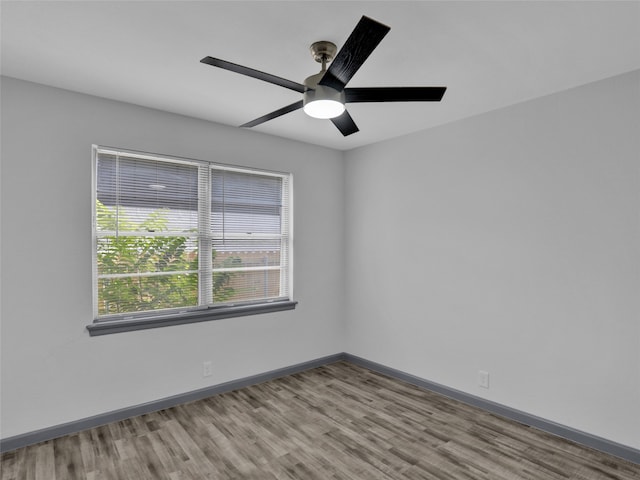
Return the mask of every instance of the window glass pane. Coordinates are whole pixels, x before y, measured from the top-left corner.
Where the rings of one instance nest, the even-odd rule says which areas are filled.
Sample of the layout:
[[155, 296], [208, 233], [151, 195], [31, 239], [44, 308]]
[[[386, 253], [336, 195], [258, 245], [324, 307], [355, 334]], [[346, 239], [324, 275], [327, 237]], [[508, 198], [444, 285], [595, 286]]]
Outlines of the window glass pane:
[[280, 244], [282, 240], [278, 239], [267, 242], [253, 242], [253, 244], [246, 242], [230, 242], [214, 251], [213, 269], [230, 268], [260, 267], [269, 266], [280, 266], [281, 254]]
[[213, 236], [224, 236], [234, 234], [260, 233], [279, 234], [281, 230], [282, 188], [282, 178], [221, 170], [212, 170], [211, 223]]
[[98, 169], [100, 173], [97, 184], [98, 199], [104, 204], [110, 206], [114, 205], [189, 210], [197, 210], [198, 202], [197, 166], [167, 161], [127, 157], [127, 155], [100, 154], [98, 161]]
[[106, 236], [97, 239], [97, 266], [99, 275], [118, 274], [132, 274], [158, 272], [198, 271], [198, 260], [197, 239], [183, 236]]
[[245, 301], [279, 297], [284, 293], [280, 291], [281, 239], [247, 239], [243, 240], [228, 241], [223, 244], [214, 243], [213, 258], [213, 303]]
[[211, 223], [213, 255], [213, 303], [228, 302], [250, 301], [287, 296], [287, 292], [281, 277], [286, 269], [286, 262], [283, 255], [287, 232], [282, 218], [285, 211], [283, 203], [284, 178], [257, 174], [213, 169], [211, 184]]
[[197, 274], [166, 275], [146, 277], [140, 276], [133, 276], [121, 278], [102, 278], [98, 280], [98, 315], [107, 315], [134, 312], [140, 312], [164, 309], [196, 306], [198, 302], [198, 281]]
[[197, 230], [198, 190], [198, 166], [170, 163], [162, 161], [136, 159], [112, 155], [100, 155], [98, 159], [96, 222], [98, 230], [141, 231], [155, 232], [159, 231], [184, 232]]
[[197, 212], [185, 210], [158, 209], [135, 207], [106, 207], [98, 201], [96, 205], [97, 232], [142, 232], [197, 233]]
[[280, 284], [280, 270], [260, 270], [225, 272], [214, 272], [213, 277], [214, 293], [214, 302], [218, 303], [223, 302], [234, 302], [256, 300], [281, 297]]

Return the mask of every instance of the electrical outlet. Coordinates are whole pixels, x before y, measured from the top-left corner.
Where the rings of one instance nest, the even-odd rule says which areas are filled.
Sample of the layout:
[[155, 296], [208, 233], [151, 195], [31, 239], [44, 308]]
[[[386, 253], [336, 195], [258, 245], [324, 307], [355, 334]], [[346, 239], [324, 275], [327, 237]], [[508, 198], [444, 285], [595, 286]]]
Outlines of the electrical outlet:
[[480, 387], [488, 389], [489, 387], [489, 373], [486, 371], [479, 370], [481, 371], [478, 371], [478, 384]]
[[207, 377], [212, 375], [213, 373], [213, 369], [212, 362], [210, 361], [206, 361], [204, 362], [203, 363], [203, 377]]

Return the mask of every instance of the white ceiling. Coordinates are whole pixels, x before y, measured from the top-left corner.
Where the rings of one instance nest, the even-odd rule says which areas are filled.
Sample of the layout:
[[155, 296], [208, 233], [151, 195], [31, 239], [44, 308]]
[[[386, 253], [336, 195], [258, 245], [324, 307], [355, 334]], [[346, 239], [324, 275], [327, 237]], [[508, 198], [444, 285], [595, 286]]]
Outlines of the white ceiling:
[[304, 78], [319, 71], [319, 66], [309, 55], [308, 46], [316, 40], [332, 40], [340, 48], [363, 13], [391, 27], [390, 32], [350, 82], [349, 87], [446, 85], [448, 89], [441, 103], [392, 103], [352, 104], [347, 107], [361, 131], [345, 139], [329, 121], [309, 118], [300, 110], [253, 128], [260, 132], [345, 150], [431, 127], [640, 68], [640, 2], [588, 1], [409, 1], [283, 1], [161, 1], [1, 1], [2, 32], [2, 74], [8, 76], [236, 126], [301, 99], [299, 93], [198, 62], [207, 55], [238, 63], [301, 83]]

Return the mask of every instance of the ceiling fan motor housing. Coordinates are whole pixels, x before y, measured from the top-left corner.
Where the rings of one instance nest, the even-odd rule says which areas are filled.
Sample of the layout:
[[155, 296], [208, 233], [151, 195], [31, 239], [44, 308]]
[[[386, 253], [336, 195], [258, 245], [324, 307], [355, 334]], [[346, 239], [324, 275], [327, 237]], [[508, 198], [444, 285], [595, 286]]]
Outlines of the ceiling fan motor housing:
[[313, 111], [309, 105], [313, 102], [322, 101], [325, 105], [331, 102], [338, 104], [335, 108], [340, 108], [340, 113], [344, 112], [345, 96], [344, 90], [340, 91], [327, 86], [317, 85], [326, 72], [322, 71], [321, 72], [306, 78], [304, 82], [305, 87], [305, 91], [303, 95], [303, 107], [306, 113], [317, 118], [332, 118], [336, 116], [335, 113], [331, 114], [325, 114], [321, 113], [317, 114], [312, 113]]

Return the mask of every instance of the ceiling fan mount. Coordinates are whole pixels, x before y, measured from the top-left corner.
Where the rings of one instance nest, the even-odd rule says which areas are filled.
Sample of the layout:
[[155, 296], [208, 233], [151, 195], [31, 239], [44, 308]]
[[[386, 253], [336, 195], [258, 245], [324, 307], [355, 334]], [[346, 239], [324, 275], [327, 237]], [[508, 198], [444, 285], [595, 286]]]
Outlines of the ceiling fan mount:
[[[343, 135], [347, 136], [360, 131], [345, 107], [347, 103], [378, 102], [441, 101], [447, 87], [365, 87], [347, 88], [347, 84], [389, 31], [389, 27], [368, 17], [363, 16], [339, 51], [334, 43], [327, 41], [317, 41], [310, 46], [310, 52], [316, 62], [323, 64], [320, 73], [308, 77], [303, 84], [213, 57], [204, 57], [201, 62], [287, 88], [303, 94], [303, 99], [240, 126], [249, 128], [302, 108], [309, 115], [316, 118], [330, 119]], [[330, 67], [325, 66], [331, 61]]]
[[311, 54], [315, 61], [324, 65], [331, 62], [335, 58], [337, 51], [337, 47], [334, 43], [327, 41], [319, 41], [313, 43], [310, 47]]

